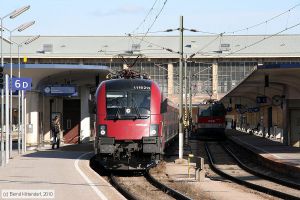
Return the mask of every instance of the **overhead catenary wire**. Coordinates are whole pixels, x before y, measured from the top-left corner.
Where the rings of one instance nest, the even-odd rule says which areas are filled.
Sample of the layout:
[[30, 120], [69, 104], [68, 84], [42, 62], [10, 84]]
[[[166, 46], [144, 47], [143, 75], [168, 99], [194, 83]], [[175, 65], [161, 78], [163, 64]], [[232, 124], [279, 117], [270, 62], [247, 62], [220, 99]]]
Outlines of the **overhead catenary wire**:
[[[261, 22], [248, 27], [243, 28], [232, 31], [224, 32], [223, 35], [233, 34], [244, 31], [249, 31], [249, 29], [252, 29], [261, 25], [263, 25], [278, 18], [283, 15], [287, 14], [287, 12], [290, 16], [290, 12], [300, 6], [300, 3], [299, 3], [281, 13], [274, 16], [266, 20], [264, 20]], [[207, 31], [203, 31], [195, 29], [191, 29], [185, 28], [183, 29], [186, 30], [193, 32], [197, 32], [207, 34], [215, 35], [219, 35], [219, 33], [216, 33]], [[180, 29], [168, 29], [164, 31], [160, 31], [148, 32], [149, 33], [154, 33], [169, 32], [178, 30]], [[146, 33], [137, 33], [135, 34], [140, 35], [144, 34]]]
[[173, 62], [159, 63], [155, 63], [155, 65], [159, 65], [160, 66], [164, 65], [173, 64], [179, 63], [179, 61], [173, 61]]
[[[209, 42], [195, 53], [194, 53], [187, 59], [192, 59], [195, 55], [199, 54], [203, 55], [208, 52], [203, 52], [204, 48], [205, 49], [213, 43], [219, 38], [220, 38], [220, 42], [221, 44], [222, 37], [226, 34], [235, 33], [254, 28], [263, 24], [267, 24], [271, 21], [287, 13], [290, 15], [291, 10], [295, 9], [296, 8], [300, 5], [300, 3], [299, 3], [287, 10], [275, 16], [263, 21], [263, 22], [250, 26], [246, 28], [236, 30], [231, 32], [227, 32], [219, 33], [219, 34], [206, 31], [201, 31], [194, 29], [190, 29], [184, 28], [184, 30], [187, 30], [193, 32], [199, 32], [203, 33], [216, 35], [217, 37], [213, 39], [213, 40]], [[160, 45], [145, 40], [146, 35], [150, 33], [169, 32], [176, 31], [179, 29], [169, 29], [161, 31], [156, 31], [150, 32], [150, 30], [155, 22], [162, 11], [167, 1], [168, 0], [166, 0], [163, 6], [160, 11], [151, 25], [145, 33], [136, 33], [143, 36], [138, 37], [133, 35], [134, 34], [129, 34], [129, 36], [133, 37], [136, 39], [140, 40], [139, 44], [143, 43], [144, 42], [162, 49], [172, 53], [175, 53], [180, 54], [180, 52], [172, 50], [172, 49], [164, 47]], [[229, 53], [224, 56], [228, 56], [253, 46], [263, 41], [279, 34], [295, 27], [299, 25], [299, 24], [293, 25], [295, 26], [287, 27], [288, 22], [287, 24], [286, 22], [286, 28], [276, 33], [271, 35], [267, 35], [262, 39], [255, 42], [237, 50]]]
[[149, 10], [145, 17], [140, 23], [132, 32], [132, 34], [140, 29], [140, 28], [146, 21], [148, 17], [153, 10], [158, 0], [155, 0], [155, 1], [152, 6]]
[[216, 33], [207, 31], [203, 31], [195, 29], [190, 29], [184, 28], [184, 30], [188, 30], [187, 31], [200, 33], [214, 35], [218, 35], [221, 33]]
[[145, 37], [146, 37], [148, 33], [151, 29], [159, 17], [163, 10], [168, 0], [165, 0], [163, 4], [163, 5], [158, 13], [155, 17], [152, 23], [149, 27], [146, 32], [143, 36], [142, 39], [139, 44], [141, 44], [141, 43]]
[[300, 3], [297, 4], [285, 11], [268, 19], [261, 22], [248, 27], [243, 28], [228, 32], [223, 33], [227, 35], [231, 34], [235, 34], [239, 32], [245, 31], [249, 31], [249, 29], [252, 29], [265, 24], [278, 18], [281, 16], [286, 14], [287, 13], [291, 13], [289, 12], [295, 9], [300, 6]]
[[[229, 53], [220, 57], [224, 57], [232, 55], [248, 48], [258, 44], [264, 41], [280, 34], [286, 31], [294, 28], [300, 25], [300, 22], [289, 27], [287, 27], [284, 29], [283, 29], [280, 31], [270, 35], [265, 35], [265, 37], [257, 41], [239, 49], [235, 51]], [[220, 37], [224, 37], [222, 36], [226, 33], [222, 33], [218, 35], [218, 37], [213, 40], [206, 45], [198, 51], [190, 56], [189, 59], [190, 59], [196, 55], [200, 53], [200, 52], [203, 53], [205, 52], [202, 52], [201, 51], [211, 44]]]
[[206, 48], [216, 41], [221, 35], [222, 37], [222, 33], [218, 35], [216, 36], [218, 37], [216, 37], [205, 45], [200, 49], [196, 52], [190, 55], [188, 59], [190, 59], [194, 57], [196, 55], [200, 53]]
[[[162, 7], [161, 8], [158, 13], [155, 17], [152, 23], [147, 30], [148, 31], [144, 34], [143, 35], [138, 45], [139, 47], [140, 45], [143, 41], [145, 37], [146, 37], [148, 33], [155, 23], [159, 17], [163, 10], [168, 0], [165, 0]], [[134, 63], [136, 63], [137, 60], [139, 56], [137, 57], [136, 58], [136, 59]], [[133, 35], [131, 34], [127, 35], [131, 37]], [[133, 67], [133, 66], [134, 65], [130, 66]], [[156, 5], [156, 2], [155, 3]]]
[[286, 22], [285, 28], [286, 27], [287, 29], [288, 25], [290, 16], [290, 11], [287, 17]]
[[[170, 29], [155, 31], [148, 31], [147, 35], [148, 34], [163, 33], [167, 32], [171, 32], [179, 30], [179, 28], [175, 28], [177, 29]], [[137, 36], [140, 35], [144, 35], [147, 33], [145, 32], [139, 32], [141, 33], [130, 34], [133, 35]]]
[[[207, 31], [203, 31], [195, 29], [191, 29], [185, 28], [183, 29], [185, 30], [196, 33], [200, 33], [212, 35], [219, 35], [219, 33], [216, 33]], [[169, 29], [156, 31], [152, 31], [150, 32], [149, 30], [148, 34], [154, 34], [159, 33], [172, 32], [181, 30], [178, 28], [174, 28], [176, 29]], [[133, 35], [143, 35], [146, 33], [144, 32], [142, 33], [136, 33]]]
[[[158, 67], [168, 72], [168, 71], [170, 71], [161, 65], [169, 64], [180, 63], [178, 62], [169, 62], [171, 63], [159, 64], [154, 63], [154, 66]], [[176, 77], [180, 75], [179, 74], [175, 72], [171, 73], [176, 76]]]
[[[164, 47], [155, 43], [145, 40], [145, 38], [140, 38], [140, 36], [139, 36], [128, 34], [130, 37], [134, 37], [134, 38], [146, 43], [150, 45], [152, 45], [164, 50], [165, 50], [172, 53], [180, 54], [180, 52], [178, 51], [173, 50], [169, 48]], [[208, 53], [206, 52], [202, 52], [203, 50], [209, 46], [214, 42], [220, 37], [223, 36], [223, 33], [219, 34], [211, 33], [216, 35], [216, 37], [198, 50], [198, 51], [192, 54], [191, 55], [188, 59], [190, 59], [194, 57], [195, 55], [199, 54]], [[179, 30], [178, 28], [176, 29], [168, 29], [163, 32], [169, 32]], [[193, 30], [191, 29], [184, 29], [187, 30]]]
[[142, 42], [146, 43], [150, 45], [155, 46], [163, 50], [165, 50], [169, 52], [178, 54], [181, 52], [173, 50], [169, 48], [164, 47], [155, 43], [148, 41], [143, 38], [141, 38], [137, 36], [131, 35], [129, 33], [129, 36], [141, 41]]
[[298, 24], [295, 24], [280, 31], [270, 35], [266, 36], [263, 38], [251, 44], [237, 50], [229, 53], [221, 57], [225, 57], [236, 53], [246, 49], [253, 46], [258, 44], [264, 41], [280, 34], [286, 31], [294, 28], [300, 25], [300, 23], [296, 23]]
[[[220, 34], [206, 31], [201, 31], [194, 29], [190, 29], [184, 28], [184, 30], [187, 30], [193, 32], [199, 32], [209, 34], [217, 35], [217, 38], [210, 42], [195, 53], [191, 55], [188, 59], [190, 59], [196, 55], [200, 53], [202, 54], [206, 52], [202, 52], [203, 50], [209, 46], [217, 39], [221, 36], [221, 39], [223, 35], [234, 34], [238, 32], [245, 31], [245, 30], [249, 31], [249, 29], [251, 29], [261, 25], [266, 24], [271, 21], [287, 13], [290, 15], [290, 12], [300, 6], [300, 3], [299, 3], [285, 11], [262, 22], [245, 28], [229, 32], [224, 32]], [[149, 33], [169, 32], [170, 32], [178, 30], [179, 29], [169, 29], [162, 31], [158, 31], [150, 32], [150, 27], [146, 33], [137, 33], [140, 35], [145, 35], [141, 38], [137, 38], [140, 40], [140, 43], [144, 41], [145, 39], [145, 36]], [[166, 50], [170, 52], [173, 52], [178, 53], [172, 50], [153, 43], [151, 42], [145, 41], [147, 43], [158, 47]], [[253, 44], [248, 45], [240, 50], [239, 51], [254, 45], [257, 43]], [[287, 30], [291, 28], [286, 28]], [[132, 34], [129, 36], [133, 36]], [[282, 32], [285, 31], [284, 29]]]

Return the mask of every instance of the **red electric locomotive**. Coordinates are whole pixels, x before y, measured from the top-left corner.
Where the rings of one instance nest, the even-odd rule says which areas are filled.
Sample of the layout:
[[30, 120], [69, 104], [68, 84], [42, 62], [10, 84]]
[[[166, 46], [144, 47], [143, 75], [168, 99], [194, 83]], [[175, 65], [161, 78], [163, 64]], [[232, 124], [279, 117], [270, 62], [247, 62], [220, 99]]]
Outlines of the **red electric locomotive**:
[[167, 98], [163, 101], [160, 89], [154, 81], [143, 79], [115, 79], [103, 81], [97, 89], [96, 96], [97, 111], [96, 128], [97, 132], [95, 140], [95, 151], [99, 163], [105, 168], [111, 170], [117, 170], [144, 169], [159, 161], [167, 144], [178, 135], [178, 109], [168, 103]]
[[226, 110], [225, 106], [221, 103], [213, 100], [208, 100], [208, 101], [198, 105], [197, 126], [197, 135], [204, 138], [208, 138], [223, 139], [225, 136], [225, 120]]

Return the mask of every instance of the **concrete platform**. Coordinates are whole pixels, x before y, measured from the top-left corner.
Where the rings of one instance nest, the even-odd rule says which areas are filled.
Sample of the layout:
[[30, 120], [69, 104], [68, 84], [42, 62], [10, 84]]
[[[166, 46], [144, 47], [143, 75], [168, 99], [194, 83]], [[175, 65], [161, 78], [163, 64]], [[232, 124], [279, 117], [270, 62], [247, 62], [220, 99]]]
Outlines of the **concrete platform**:
[[282, 143], [274, 141], [258, 136], [249, 134], [235, 130], [226, 130], [226, 135], [227, 133], [228, 138], [237, 144], [242, 146], [246, 148], [253, 153], [257, 154], [264, 163], [263, 164], [280, 173], [284, 173], [291, 176], [295, 177], [300, 178], [300, 148], [293, 147], [284, 145]]
[[87, 199], [91, 200], [95, 199], [126, 199], [118, 192], [105, 180], [92, 170], [89, 166], [89, 160], [93, 155], [92, 148], [92, 144], [83, 144], [81, 145], [77, 145], [65, 146], [59, 149], [54, 150], [45, 148], [37, 151], [29, 151], [26, 155], [16, 156], [4, 167], [0, 167], [0, 177], [1, 193], [7, 190], [14, 190], [16, 193], [19, 190], [24, 190], [41, 191], [45, 190], [54, 192], [55, 197], [51, 196], [45, 199], [59, 199], [63, 200], [72, 199]]

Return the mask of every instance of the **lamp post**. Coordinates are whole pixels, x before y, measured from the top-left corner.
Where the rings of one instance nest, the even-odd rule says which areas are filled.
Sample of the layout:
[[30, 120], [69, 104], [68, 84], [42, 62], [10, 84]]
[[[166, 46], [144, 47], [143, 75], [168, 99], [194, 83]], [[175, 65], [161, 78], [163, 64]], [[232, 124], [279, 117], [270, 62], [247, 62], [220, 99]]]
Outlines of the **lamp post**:
[[192, 123], [192, 113], [193, 115], [192, 110], [192, 79], [191, 70], [189, 70], [189, 85], [188, 83], [189, 91], [189, 119], [190, 125], [189, 123], [190, 131], [192, 131], [193, 124]]
[[35, 21], [30, 21], [32, 22], [25, 23], [12, 30], [6, 29], [5, 27], [1, 27], [3, 28], [9, 32], [10, 36], [10, 42], [11, 40], [10, 47], [10, 127], [10, 146], [9, 153], [11, 159], [12, 145], [12, 134], [13, 130], [12, 123], [12, 89], [12, 55], [12, 44], [15, 42], [12, 42], [12, 33], [17, 30], [19, 31], [17, 32], [21, 32], [33, 25], [35, 24]]
[[[2, 87], [1, 92], [1, 166], [4, 166], [8, 161], [5, 159], [3, 158], [7, 158], [8, 160], [8, 155], [6, 155], [7, 152], [8, 154], [7, 148], [6, 149], [6, 153], [5, 153], [4, 148], [4, 134], [3, 136], [4, 132], [3, 130], [4, 118], [4, 103], [3, 105], [4, 101], [4, 97], [3, 93], [4, 91]], [[7, 145], [9, 143], [8, 138], [8, 132], [6, 132], [6, 138], [5, 136], [6, 143], [5, 141], [7, 147]], [[6, 39], [1, 37], [1, 42], [4, 41], [8, 43], [12, 43], [10, 41]], [[1, 65], [2, 69], [3, 71], [3, 68]], [[1, 53], [2, 55], [2, 50]], [[1, 30], [2, 32], [2, 29]]]
[[189, 114], [188, 109], [188, 96], [187, 79], [187, 55], [184, 61], [184, 76], [185, 92], [185, 122], [186, 122], [184, 130], [185, 134], [185, 141], [186, 145], [188, 143], [188, 139], [189, 135], [187, 123], [188, 123], [187, 120], [189, 119], [188, 114]]
[[[9, 17], [12, 19], [16, 18], [18, 16], [29, 9], [31, 7], [28, 5], [14, 11], [2, 17], [0, 17], [1, 25], [1, 42], [0, 40], [1, 46], [1, 67], [4, 68], [3, 47], [3, 20], [8, 17]], [[4, 91], [2, 87], [1, 89], [1, 100], [2, 98], [1, 106], [2, 110], [1, 119], [1, 130], [3, 136], [4, 113], [3, 115], [4, 107], [3, 101], [4, 99]], [[5, 157], [6, 155], [5, 162], [7, 165], [9, 157], [8, 144], [9, 146], [7, 139], [9, 138], [6, 138], [6, 150]], [[9, 131], [8, 123], [8, 119], [6, 121], [6, 137]], [[8, 115], [8, 101], [6, 104], [6, 113], [7, 118], [8, 118], [7, 113]], [[4, 155], [3, 154], [4, 150], [1, 154], [2, 160], [3, 160]], [[1, 140], [1, 150], [3, 146], [2, 141], [4, 140]], [[3, 162], [0, 163], [4, 166]], [[8, 95], [8, 91], [5, 92], [7, 92], [6, 95]]]
[[[18, 132], [18, 151], [19, 155], [21, 153], [20, 149], [22, 149], [22, 153], [24, 153], [25, 149], [25, 138], [23, 129], [24, 125], [24, 121], [22, 120], [21, 122], [21, 102], [23, 102], [24, 98], [23, 94], [22, 96], [22, 100], [21, 97], [20, 90], [18, 93], [18, 125], [19, 123]], [[23, 44], [27, 45], [38, 39], [41, 36], [39, 35], [34, 37], [33, 37], [21, 43], [17, 43], [12, 41], [13, 43], [17, 45], [18, 49], [18, 77], [20, 78], [21, 76], [21, 72], [20, 67], [21, 63], [20, 58], [20, 49], [23, 45]], [[20, 146], [21, 142], [20, 142], [22, 139], [22, 147]]]
[[184, 136], [183, 129], [183, 90], [182, 72], [183, 64], [183, 30], [184, 32], [183, 25], [183, 16], [180, 16], [180, 41], [179, 45], [180, 53], [179, 72], [179, 81], [180, 85], [179, 90], [180, 95], [179, 112], [179, 159], [183, 159], [183, 134]]

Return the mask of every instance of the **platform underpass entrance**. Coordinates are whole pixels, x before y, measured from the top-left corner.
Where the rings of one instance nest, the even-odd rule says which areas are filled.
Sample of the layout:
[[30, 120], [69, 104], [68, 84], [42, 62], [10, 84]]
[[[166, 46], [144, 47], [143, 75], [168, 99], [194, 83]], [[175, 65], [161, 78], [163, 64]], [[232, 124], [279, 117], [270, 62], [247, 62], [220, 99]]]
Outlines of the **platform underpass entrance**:
[[79, 142], [80, 132], [80, 100], [78, 99], [64, 99], [63, 102], [63, 120], [64, 134], [63, 132], [64, 143], [69, 144], [75, 144]]

